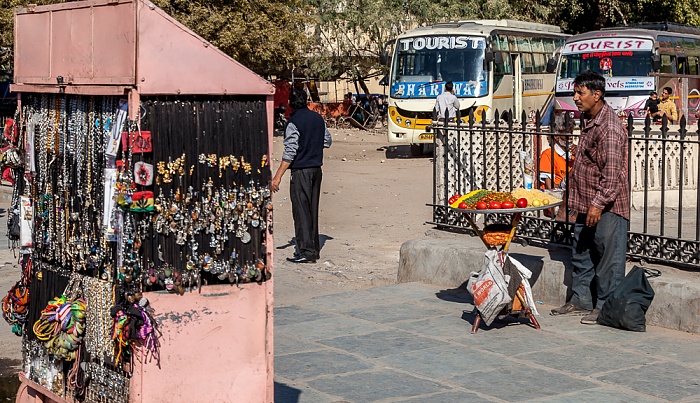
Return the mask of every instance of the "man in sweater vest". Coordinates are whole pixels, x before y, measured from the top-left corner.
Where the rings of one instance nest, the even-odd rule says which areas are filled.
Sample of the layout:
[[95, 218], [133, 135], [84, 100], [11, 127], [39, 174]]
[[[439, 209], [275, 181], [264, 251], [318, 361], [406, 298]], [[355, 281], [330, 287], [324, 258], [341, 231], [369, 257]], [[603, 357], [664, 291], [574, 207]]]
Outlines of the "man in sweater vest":
[[288, 261], [296, 263], [315, 263], [319, 258], [320, 246], [318, 226], [318, 216], [320, 193], [322, 179], [323, 149], [331, 146], [332, 139], [323, 119], [319, 114], [307, 108], [307, 93], [302, 89], [295, 89], [290, 93], [289, 104], [293, 111], [286, 127], [284, 138], [284, 149], [281, 162], [272, 180], [270, 188], [273, 192], [277, 192], [283, 175], [288, 168], [291, 172], [290, 177], [290, 196], [295, 229], [297, 251], [293, 257], [287, 258]]

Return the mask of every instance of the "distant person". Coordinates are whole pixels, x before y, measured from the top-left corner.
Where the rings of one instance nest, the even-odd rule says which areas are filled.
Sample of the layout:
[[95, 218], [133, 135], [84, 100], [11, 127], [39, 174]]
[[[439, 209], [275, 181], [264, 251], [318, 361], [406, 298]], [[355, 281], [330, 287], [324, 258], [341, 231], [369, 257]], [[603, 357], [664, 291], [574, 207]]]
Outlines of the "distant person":
[[284, 135], [282, 160], [271, 182], [270, 188], [273, 192], [277, 192], [282, 178], [287, 169], [291, 170], [290, 179], [290, 195], [295, 232], [297, 251], [293, 257], [286, 258], [292, 263], [314, 263], [319, 259], [320, 247], [318, 224], [318, 219], [320, 192], [322, 180], [323, 150], [331, 146], [332, 139], [322, 116], [307, 108], [307, 95], [303, 89], [294, 89], [290, 95], [289, 104], [293, 111], [290, 116]]
[[647, 113], [648, 114], [652, 115], [658, 112], [658, 106], [660, 102], [659, 98], [658, 100], [658, 95], [656, 91], [652, 91], [650, 94], [649, 98], [646, 100], [645, 104], [644, 109]]
[[664, 87], [662, 93], [661, 97], [661, 101], [658, 106], [658, 111], [651, 116], [661, 119], [665, 115], [666, 115], [670, 123], [676, 123], [678, 120], [678, 116], [677, 109], [675, 104], [670, 98], [673, 92], [672, 87]]
[[554, 135], [550, 137], [550, 148], [546, 149], [541, 153], [539, 166], [540, 174], [540, 181], [545, 189], [564, 189], [566, 186], [566, 180], [567, 174], [573, 166], [574, 156], [577, 147], [571, 142], [572, 138], [562, 135]]
[[[577, 214], [574, 226], [574, 238], [572, 248], [572, 298], [564, 305], [551, 311], [551, 315], [585, 314], [581, 320], [581, 324], [597, 324], [601, 308], [618, 286], [625, 275], [627, 243], [627, 233], [630, 215], [630, 190], [628, 176], [628, 135], [624, 126], [604, 99], [606, 86], [605, 78], [598, 73], [587, 71], [575, 77], [573, 99], [582, 116], [581, 132], [570, 180], [568, 208]], [[596, 288], [595, 301], [592, 292], [592, 286]]]
[[456, 113], [460, 106], [458, 98], [454, 94], [452, 81], [445, 82], [444, 91], [436, 99], [435, 105], [434, 109], [437, 111], [438, 121], [444, 121], [446, 115], [444, 111], [448, 110], [448, 120], [453, 121], [456, 117]]
[[[555, 120], [555, 134], [549, 136], [550, 148], [546, 149], [541, 153], [539, 161], [540, 181], [540, 188], [560, 190], [565, 190], [568, 176], [572, 168], [576, 151], [576, 146], [573, 142], [573, 136], [567, 136], [564, 134], [573, 134], [573, 126], [572, 122], [563, 123], [562, 116], [558, 116]], [[564, 201], [563, 206], [545, 210], [543, 214], [547, 217], [555, 217], [562, 221], [566, 219], [566, 193], [564, 192], [560, 198]], [[569, 221], [574, 222], [576, 217], [570, 216]]]

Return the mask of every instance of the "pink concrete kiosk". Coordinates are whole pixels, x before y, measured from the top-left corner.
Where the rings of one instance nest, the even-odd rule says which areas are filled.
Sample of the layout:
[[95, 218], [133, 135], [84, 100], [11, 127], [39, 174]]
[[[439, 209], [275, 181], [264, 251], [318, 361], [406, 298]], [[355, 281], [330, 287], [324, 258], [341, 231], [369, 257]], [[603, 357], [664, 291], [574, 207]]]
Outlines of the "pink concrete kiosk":
[[14, 239], [22, 253], [23, 276], [11, 291], [9, 323], [23, 339], [23, 367], [17, 401], [156, 402], [273, 402], [273, 301], [270, 173], [274, 87], [182, 25], [147, 0], [92, 0], [16, 9], [15, 14], [15, 84], [10, 88], [20, 96], [16, 139], [11, 140], [22, 159], [9, 217], [19, 227]]

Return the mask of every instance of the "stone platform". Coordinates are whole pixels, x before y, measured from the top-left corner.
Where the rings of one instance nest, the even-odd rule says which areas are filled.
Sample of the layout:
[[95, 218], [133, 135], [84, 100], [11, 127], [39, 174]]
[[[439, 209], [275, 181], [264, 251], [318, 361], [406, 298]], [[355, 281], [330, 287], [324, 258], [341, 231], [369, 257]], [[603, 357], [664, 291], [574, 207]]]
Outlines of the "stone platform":
[[[483, 261], [485, 248], [479, 238], [475, 236], [428, 231], [428, 236], [405, 242], [401, 247], [398, 277], [399, 283], [412, 282], [420, 282], [454, 288], [462, 286], [472, 271], [479, 271]], [[647, 324], [694, 333], [700, 333], [700, 271], [686, 271], [655, 264], [650, 264], [646, 266], [661, 269], [662, 275], [649, 280], [656, 294], [647, 315]], [[569, 298], [571, 279], [570, 248], [560, 246], [551, 246], [547, 248], [511, 244], [509, 253], [533, 272], [531, 283], [535, 300], [554, 306], [562, 305]], [[639, 264], [634, 262], [628, 262], [628, 270]]]

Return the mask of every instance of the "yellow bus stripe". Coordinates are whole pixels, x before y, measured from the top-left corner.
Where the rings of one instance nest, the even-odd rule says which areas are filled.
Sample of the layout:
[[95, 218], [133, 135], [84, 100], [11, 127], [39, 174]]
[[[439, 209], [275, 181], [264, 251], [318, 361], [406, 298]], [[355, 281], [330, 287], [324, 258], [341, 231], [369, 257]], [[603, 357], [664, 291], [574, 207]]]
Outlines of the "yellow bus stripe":
[[551, 92], [538, 92], [536, 93], [524, 93], [523, 95], [524, 97], [529, 96], [534, 96], [551, 95], [555, 93]]

